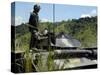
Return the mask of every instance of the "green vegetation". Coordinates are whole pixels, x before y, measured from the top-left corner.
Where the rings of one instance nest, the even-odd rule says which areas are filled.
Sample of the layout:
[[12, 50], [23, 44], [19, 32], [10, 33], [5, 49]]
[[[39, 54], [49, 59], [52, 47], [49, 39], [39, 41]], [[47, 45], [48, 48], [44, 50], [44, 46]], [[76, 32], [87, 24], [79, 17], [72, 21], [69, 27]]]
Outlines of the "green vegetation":
[[[48, 22], [40, 23], [39, 27], [38, 27], [40, 32], [42, 33], [45, 28], [48, 28], [52, 33], [53, 29], [54, 26], [55, 34], [58, 34], [60, 32], [64, 32], [64, 33], [69, 35], [78, 40], [81, 42], [81, 47], [97, 47], [97, 16], [94, 17], [90, 17], [92, 18], [87, 17], [85, 18], [74, 19], [66, 21], [56, 22], [55, 24]], [[16, 34], [15, 45], [15, 50], [24, 50], [25, 52], [25, 63], [26, 61], [25, 66], [25, 70], [26, 72], [30, 72], [32, 71], [32, 67], [31, 63], [29, 63], [31, 60], [31, 56], [29, 54], [29, 49], [30, 37], [30, 33], [28, 29], [28, 26], [24, 24], [20, 24], [22, 25], [16, 26], [15, 32], [16, 30], [15, 36]], [[41, 65], [44, 65], [40, 63], [42, 62], [42, 58], [40, 56], [38, 66], [42, 66], [40, 67], [39, 68], [40, 71], [48, 70], [50, 71], [54, 69], [54, 68], [55, 67], [50, 65], [54, 65], [52, 55], [52, 53], [50, 52], [47, 59], [47, 64], [48, 68], [47, 68]]]
[[[54, 26], [55, 34], [59, 34], [58, 33], [63, 31], [66, 35], [67, 34], [80, 41], [82, 45], [82, 47], [96, 47], [97, 43], [96, 45], [97, 37], [97, 16], [93, 17], [90, 18], [88, 17], [84, 18], [74, 19], [66, 21], [56, 22], [55, 24], [48, 22], [40, 23], [38, 29], [39, 27], [39, 31], [42, 33], [45, 28], [48, 28], [52, 33], [53, 29]], [[25, 24], [20, 24], [22, 25], [16, 26], [16, 40], [21, 40], [22, 44], [23, 45], [25, 46], [26, 45], [28, 46], [29, 44], [30, 36], [28, 28]], [[22, 45], [21, 47], [23, 48]]]

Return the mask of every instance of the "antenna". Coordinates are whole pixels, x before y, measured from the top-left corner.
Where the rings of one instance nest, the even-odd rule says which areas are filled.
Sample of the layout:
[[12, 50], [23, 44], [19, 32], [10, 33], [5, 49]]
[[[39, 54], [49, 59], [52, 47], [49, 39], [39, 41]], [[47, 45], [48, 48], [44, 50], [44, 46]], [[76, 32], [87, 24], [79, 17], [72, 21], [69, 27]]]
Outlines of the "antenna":
[[55, 35], [55, 4], [53, 4], [53, 32]]

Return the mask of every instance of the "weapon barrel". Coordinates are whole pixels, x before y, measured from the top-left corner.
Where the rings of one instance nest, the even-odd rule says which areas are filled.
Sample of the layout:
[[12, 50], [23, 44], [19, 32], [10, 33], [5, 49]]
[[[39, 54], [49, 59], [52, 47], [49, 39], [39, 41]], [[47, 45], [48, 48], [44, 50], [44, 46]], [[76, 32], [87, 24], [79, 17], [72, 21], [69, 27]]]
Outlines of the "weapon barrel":
[[91, 59], [97, 59], [97, 50], [55, 50], [54, 53], [54, 57], [55, 59], [59, 59], [62, 58], [60, 59], [65, 58], [74, 58], [79, 57], [77, 58], [85, 57]]

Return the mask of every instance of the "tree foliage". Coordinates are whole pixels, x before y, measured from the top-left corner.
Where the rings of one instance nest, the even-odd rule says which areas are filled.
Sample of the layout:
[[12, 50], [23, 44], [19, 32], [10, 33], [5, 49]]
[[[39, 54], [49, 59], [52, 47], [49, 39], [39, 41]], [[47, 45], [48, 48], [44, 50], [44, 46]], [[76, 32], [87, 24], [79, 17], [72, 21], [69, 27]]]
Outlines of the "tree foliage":
[[[60, 32], [65, 32], [63, 33], [67, 34], [80, 41], [82, 45], [82, 47], [96, 47], [97, 45], [97, 16], [94, 17], [90, 17], [75, 19], [64, 21], [52, 23], [50, 22], [44, 22], [40, 23], [38, 27], [40, 33], [41, 31], [41, 34], [46, 27], [47, 29], [48, 27], [49, 31], [53, 32], [54, 29], [56, 35], [57, 34]], [[22, 24], [18, 26], [16, 26], [16, 39], [18, 38], [23, 40], [24, 39], [23, 43], [28, 44], [30, 43], [28, 42], [30, 37], [29, 38], [29, 33], [28, 26], [24, 25], [26, 24]]]

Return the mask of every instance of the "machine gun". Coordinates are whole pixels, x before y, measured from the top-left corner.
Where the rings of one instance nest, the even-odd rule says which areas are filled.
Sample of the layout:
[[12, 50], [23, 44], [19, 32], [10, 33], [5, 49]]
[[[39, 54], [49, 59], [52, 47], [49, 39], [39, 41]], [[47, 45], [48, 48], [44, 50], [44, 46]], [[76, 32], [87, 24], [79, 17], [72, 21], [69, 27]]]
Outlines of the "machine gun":
[[78, 49], [76, 50], [55, 50], [54, 53], [54, 58], [57, 59], [70, 58], [77, 58], [75, 57], [80, 58], [84, 57], [92, 60], [96, 60], [97, 58], [97, 50], [95, 49], [96, 50], [91, 50], [92, 48], [89, 50], [85, 50], [84, 48], [79, 50]]
[[[67, 47], [63, 48], [61, 47], [51, 46], [51, 50], [54, 49], [52, 52], [52, 57], [53, 55], [54, 59], [59, 59], [72, 58], [80, 58], [84, 57], [92, 60], [96, 60], [97, 58], [97, 48], [83, 48], [71, 47]], [[34, 51], [37, 53], [40, 52], [38, 53], [42, 53], [49, 52], [47, 50], [43, 50], [39, 49]], [[43, 48], [45, 49], [45, 47]], [[47, 47], [46, 46], [46, 48], [47, 48]]]

